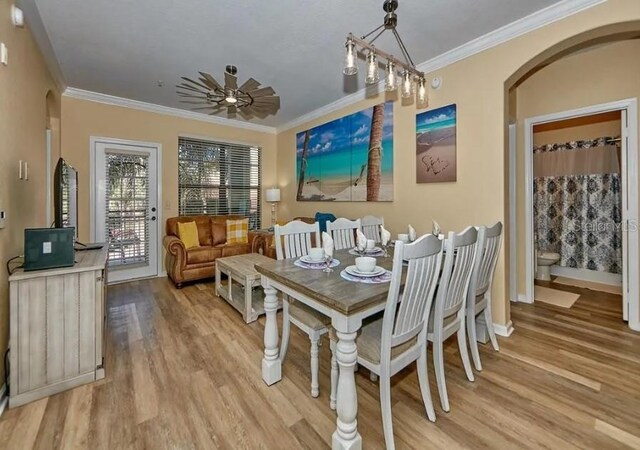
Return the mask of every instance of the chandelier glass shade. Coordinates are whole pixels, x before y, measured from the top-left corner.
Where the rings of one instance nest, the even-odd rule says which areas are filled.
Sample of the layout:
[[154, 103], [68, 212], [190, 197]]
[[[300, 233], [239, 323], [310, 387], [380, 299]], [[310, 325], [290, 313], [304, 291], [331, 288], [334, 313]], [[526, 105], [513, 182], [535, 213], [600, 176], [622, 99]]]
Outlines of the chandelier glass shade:
[[[386, 13], [382, 24], [367, 34], [359, 38], [350, 33], [348, 34], [345, 46], [345, 54], [343, 71], [344, 75], [355, 75], [358, 71], [357, 61], [358, 57], [358, 47], [366, 51], [366, 71], [365, 84], [370, 85], [377, 84], [380, 80], [378, 65], [378, 59], [386, 60], [384, 82], [384, 91], [393, 92], [400, 88], [402, 98], [409, 98], [416, 95], [416, 104], [420, 107], [425, 106], [428, 102], [425, 76], [423, 72], [417, 70], [397, 30], [397, 16], [395, 12], [398, 6], [398, 0], [384, 0], [383, 9]], [[377, 49], [372, 43], [388, 29], [393, 34], [400, 49], [404, 61], [396, 58], [392, 55]], [[373, 35], [369, 41], [366, 40]]]

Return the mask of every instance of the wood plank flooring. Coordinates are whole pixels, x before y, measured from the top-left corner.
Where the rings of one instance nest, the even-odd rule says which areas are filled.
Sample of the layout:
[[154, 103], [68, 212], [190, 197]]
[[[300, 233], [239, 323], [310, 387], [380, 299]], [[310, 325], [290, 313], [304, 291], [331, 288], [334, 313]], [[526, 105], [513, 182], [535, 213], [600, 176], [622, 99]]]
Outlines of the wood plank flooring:
[[[153, 279], [109, 287], [106, 379], [5, 412], [0, 419], [0, 449], [58, 448], [117, 449], [302, 449], [328, 449], [335, 424], [335, 416], [328, 406], [330, 356], [328, 340], [321, 346], [320, 398], [310, 397], [309, 340], [294, 328], [281, 382], [269, 388], [263, 383], [260, 372], [264, 319], [246, 326], [237, 311], [213, 295], [213, 283], [200, 283], [177, 290], [165, 279]], [[547, 284], [556, 288], [582, 294], [571, 310], [545, 305], [511, 304], [515, 333], [509, 338], [500, 338], [501, 352], [493, 352], [487, 345], [480, 348], [484, 369], [472, 384], [466, 380], [455, 341], [446, 347], [446, 374], [452, 412], [441, 411], [431, 365], [429, 374], [438, 422], [428, 422], [422, 403], [414, 366], [393, 377], [392, 398], [396, 448], [426, 449], [491, 448], [611, 449], [640, 447], [640, 334], [631, 332], [621, 320], [620, 297], [567, 286]], [[360, 402], [359, 425], [365, 448], [384, 447], [377, 385], [369, 380], [365, 368], [356, 375]]]

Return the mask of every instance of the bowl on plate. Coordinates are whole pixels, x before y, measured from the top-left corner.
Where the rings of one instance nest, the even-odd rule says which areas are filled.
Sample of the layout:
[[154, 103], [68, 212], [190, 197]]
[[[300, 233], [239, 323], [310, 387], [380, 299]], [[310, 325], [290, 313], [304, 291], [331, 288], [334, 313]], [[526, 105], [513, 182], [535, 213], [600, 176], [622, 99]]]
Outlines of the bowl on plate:
[[376, 244], [375, 240], [371, 239], [367, 239], [366, 248], [367, 251], [370, 251], [374, 249]]
[[324, 249], [320, 247], [314, 247], [309, 249], [309, 251], [308, 255], [309, 259], [316, 261], [322, 261], [324, 258]]
[[376, 259], [372, 257], [359, 257], [355, 258], [355, 262], [356, 268], [359, 272], [366, 273], [370, 273], [374, 271], [376, 267]]

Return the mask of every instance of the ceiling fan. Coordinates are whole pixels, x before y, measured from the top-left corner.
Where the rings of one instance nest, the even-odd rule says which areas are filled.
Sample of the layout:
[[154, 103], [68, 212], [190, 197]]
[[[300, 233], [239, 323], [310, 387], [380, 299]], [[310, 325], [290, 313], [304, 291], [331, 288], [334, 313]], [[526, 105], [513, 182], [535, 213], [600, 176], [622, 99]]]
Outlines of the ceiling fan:
[[238, 88], [237, 79], [237, 66], [227, 65], [224, 74], [224, 87], [209, 74], [204, 72], [199, 72], [200, 76], [197, 81], [187, 77], [181, 77], [183, 81], [176, 86], [178, 95], [182, 98], [181, 103], [185, 103], [206, 106], [192, 107], [193, 110], [211, 110], [210, 115], [216, 114], [226, 108], [228, 118], [234, 118], [238, 112], [245, 120], [254, 117], [263, 118], [278, 111], [280, 107], [280, 97], [276, 95], [272, 87], [260, 87], [260, 83], [251, 77]]

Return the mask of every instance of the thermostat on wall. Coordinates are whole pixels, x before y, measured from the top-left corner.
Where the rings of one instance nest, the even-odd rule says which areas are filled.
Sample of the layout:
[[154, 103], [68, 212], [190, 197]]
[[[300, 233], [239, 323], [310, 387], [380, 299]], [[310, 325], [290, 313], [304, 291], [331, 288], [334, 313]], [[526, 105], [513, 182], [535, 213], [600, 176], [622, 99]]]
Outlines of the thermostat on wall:
[[8, 65], [8, 50], [5, 44], [4, 43], [0, 43], [0, 63], [5, 66]]

